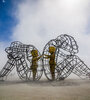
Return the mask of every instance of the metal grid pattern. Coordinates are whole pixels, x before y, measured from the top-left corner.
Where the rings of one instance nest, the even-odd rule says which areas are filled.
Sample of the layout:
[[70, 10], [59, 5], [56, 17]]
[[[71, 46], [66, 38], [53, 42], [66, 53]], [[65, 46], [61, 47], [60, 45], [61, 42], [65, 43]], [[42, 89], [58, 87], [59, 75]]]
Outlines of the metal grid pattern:
[[[12, 71], [15, 66], [16, 66], [17, 71], [18, 75], [20, 78], [20, 79], [25, 80], [33, 80], [33, 75], [31, 74], [33, 74], [31, 69], [30, 69], [32, 58], [31, 51], [33, 50], [37, 50], [40, 57], [40, 55], [41, 55], [39, 51], [32, 45], [27, 45], [23, 44], [20, 42], [18, 41], [14, 41], [16, 42], [12, 42], [9, 48], [8, 46], [5, 50], [6, 51], [8, 55], [7, 54], [8, 60], [6, 64], [0, 72], [0, 78], [2, 78], [2, 79], [6, 76]], [[42, 65], [42, 60], [41, 58], [38, 62], [37, 74], [36, 75], [35, 80], [39, 80], [41, 78], [43, 71], [43, 69], [41, 65]]]
[[[45, 46], [43, 50], [43, 54], [46, 55], [50, 55], [49, 52], [49, 48], [50, 46], [54, 46], [56, 48], [55, 57], [56, 65], [57, 63], [55, 70], [55, 79], [58, 80], [62, 80], [66, 78], [72, 73], [76, 74], [78, 76], [83, 79], [88, 78], [90, 78], [90, 70], [84, 62], [77, 56], [76, 55], [78, 52], [79, 51], [78, 48], [77, 42], [75, 40], [72, 36], [65, 34], [63, 34], [59, 36], [55, 39], [49, 41]], [[44, 58], [43, 57], [43, 62], [45, 77], [46, 75], [47, 79], [52, 80], [51, 74], [50, 71], [49, 60]]]
[[[62, 34], [55, 39], [50, 40], [45, 46], [43, 50], [42, 55], [50, 55], [49, 51], [49, 47], [54, 46], [56, 48], [55, 55], [55, 60], [56, 64], [55, 71], [55, 80], [62, 80], [66, 78], [72, 73], [76, 74], [78, 76], [83, 79], [87, 79], [86, 78], [90, 79], [90, 68], [88, 68], [86, 64], [76, 55], [78, 52], [79, 51], [78, 48], [77, 42], [75, 40], [72, 36], [66, 34]], [[11, 43], [10, 47], [7, 47], [5, 50], [7, 54], [8, 60], [4, 67], [3, 68], [0, 72], [0, 78], [4, 79], [14, 68], [15, 66], [17, 71], [17, 72], [20, 79], [25, 80], [33, 80], [33, 74], [31, 69], [30, 68], [30, 67], [32, 63], [32, 58], [31, 51], [33, 50], [37, 50], [39, 55], [40, 56], [41, 56], [40, 52], [32, 45], [27, 45], [22, 43], [18, 41], [16, 41]], [[44, 70], [45, 76], [46, 76], [48, 80], [52, 80], [51, 72], [50, 71], [49, 59], [46, 59], [44, 56], [42, 60], [41, 58], [38, 62], [38, 66], [36, 75], [35, 80], [39, 80], [41, 77]]]

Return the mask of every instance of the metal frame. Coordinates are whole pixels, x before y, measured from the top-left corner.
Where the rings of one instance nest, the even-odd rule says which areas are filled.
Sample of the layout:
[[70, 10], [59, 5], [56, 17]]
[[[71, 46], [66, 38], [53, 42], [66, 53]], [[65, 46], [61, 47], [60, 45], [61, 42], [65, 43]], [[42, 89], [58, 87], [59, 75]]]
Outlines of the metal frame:
[[[32, 45], [30, 45], [22, 44], [21, 42], [18, 41], [12, 42], [9, 48], [8, 46], [5, 50], [8, 55], [7, 54], [8, 60], [7, 62], [1, 71], [0, 72], [0, 78], [2, 78], [2, 79], [10, 73], [14, 68], [16, 65], [16, 68], [18, 75], [20, 78], [20, 79], [25, 80], [33, 80], [32, 74], [32, 70], [30, 69], [31, 63], [32, 58], [31, 53], [32, 50], [37, 50], [40, 57], [40, 55], [41, 55], [39, 51]], [[42, 65], [42, 60], [41, 58], [38, 62], [38, 65], [37, 72], [35, 80], [39, 80], [41, 78], [43, 71], [43, 69], [41, 65]]]
[[[42, 56], [43, 55], [49, 55], [49, 48], [50, 46], [54, 46], [56, 48], [55, 55], [56, 68], [55, 69], [55, 80], [63, 80], [68, 77], [71, 73], [73, 73], [80, 77], [80, 78], [85, 79], [87, 78], [90, 79], [90, 68], [87, 67], [87, 66], [76, 54], [79, 52], [77, 43], [73, 37], [69, 35], [65, 34], [63, 34], [54, 39], [50, 40], [45, 46], [43, 50]], [[30, 68], [32, 62], [32, 58], [31, 51], [33, 50], [37, 50], [40, 57], [41, 53], [32, 45], [27, 45], [22, 43], [18, 41], [16, 41], [11, 43], [10, 47], [7, 47], [5, 50], [7, 54], [8, 60], [4, 67], [3, 68], [0, 72], [0, 78], [3, 79], [8, 76], [9, 73], [16, 67], [17, 72], [20, 79], [25, 80], [33, 80], [32, 70]], [[38, 62], [38, 65], [37, 72], [35, 80], [39, 80], [41, 77], [44, 70], [45, 76], [46, 76], [48, 80], [52, 80], [51, 76], [49, 63], [49, 59], [45, 59], [44, 56], [42, 60], [41, 58]]]
[[[48, 55], [49, 55], [49, 48], [50, 46], [54, 46], [56, 49], [55, 55], [55, 59], [57, 66], [56, 64], [55, 75], [55, 79], [58, 80], [62, 80], [66, 78], [72, 73], [76, 74], [78, 76], [83, 79], [88, 78], [90, 78], [90, 68], [88, 68], [86, 64], [77, 56], [75, 55], [79, 52], [77, 43], [73, 37], [69, 35], [65, 34], [63, 34], [59, 36], [55, 39], [49, 41], [45, 46], [43, 50], [43, 54]], [[46, 79], [52, 80], [50, 70], [49, 64], [49, 60], [44, 58], [43, 59], [43, 64], [45, 76], [48, 78]]]

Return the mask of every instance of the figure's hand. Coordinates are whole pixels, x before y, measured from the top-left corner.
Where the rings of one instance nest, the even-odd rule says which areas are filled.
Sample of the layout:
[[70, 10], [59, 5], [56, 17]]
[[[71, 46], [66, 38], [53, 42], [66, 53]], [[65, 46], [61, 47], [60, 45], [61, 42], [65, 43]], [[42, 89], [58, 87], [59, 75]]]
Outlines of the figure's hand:
[[42, 57], [46, 55], [44, 54], [41, 55]]
[[43, 54], [46, 56], [49, 56], [45, 54]]
[[39, 56], [41, 57], [45, 56], [43, 55]]
[[42, 58], [48, 59], [48, 57], [44, 57]]

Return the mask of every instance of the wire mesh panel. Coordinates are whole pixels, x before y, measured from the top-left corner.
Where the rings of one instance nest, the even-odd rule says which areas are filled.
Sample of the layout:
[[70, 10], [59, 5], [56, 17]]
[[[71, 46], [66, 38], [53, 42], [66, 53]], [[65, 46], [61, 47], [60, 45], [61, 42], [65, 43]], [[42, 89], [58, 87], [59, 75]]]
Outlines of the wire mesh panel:
[[3, 80], [7, 77], [10, 72], [14, 69], [15, 65], [15, 61], [12, 59], [10, 59], [10, 61], [9, 59], [3, 68], [0, 72], [0, 78]]
[[58, 79], [61, 79], [59, 80], [64, 79], [70, 75], [73, 70], [75, 66], [74, 62], [75, 64], [74, 58], [73, 58], [76, 53], [78, 53], [78, 47], [76, 42], [74, 38], [68, 35], [64, 34], [61, 35], [56, 38], [57, 49], [56, 50], [56, 54], [57, 68], [59, 74], [58, 75]]
[[60, 76], [58, 76], [59, 80], [62, 80], [68, 77], [72, 72], [76, 65], [76, 61], [74, 60], [74, 56], [66, 56], [68, 57], [64, 59], [57, 64], [57, 69], [59, 73], [58, 75]]
[[73, 71], [73, 73], [79, 76], [80, 78], [84, 79], [88, 78], [86, 79], [90, 79], [90, 68], [88, 68], [86, 64], [77, 56], [74, 56], [74, 61], [76, 62], [75, 67]]
[[75, 40], [72, 36], [65, 34], [61, 34], [63, 35], [58, 36], [56, 39], [58, 47], [59, 48], [60, 48], [70, 53], [70, 54], [74, 54], [78, 53], [78, 46]]

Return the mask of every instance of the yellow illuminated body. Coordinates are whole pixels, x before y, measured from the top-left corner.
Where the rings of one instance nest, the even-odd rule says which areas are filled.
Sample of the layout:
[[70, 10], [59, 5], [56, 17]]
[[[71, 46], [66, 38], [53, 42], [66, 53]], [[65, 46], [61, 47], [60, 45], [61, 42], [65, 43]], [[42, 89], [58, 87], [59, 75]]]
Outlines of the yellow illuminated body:
[[47, 59], [49, 58], [50, 71], [51, 72], [52, 80], [56, 79], [55, 78], [55, 68], [56, 64], [55, 59], [55, 49], [56, 51], [55, 47], [51, 46], [50, 48], [49, 46], [49, 53], [52, 55], [45, 55]]
[[35, 80], [36, 75], [37, 71], [38, 63], [37, 64], [38, 60], [43, 56], [39, 56], [38, 58], [38, 51], [37, 50], [33, 50], [31, 51], [32, 57], [32, 62], [31, 69], [33, 73], [33, 80]]

